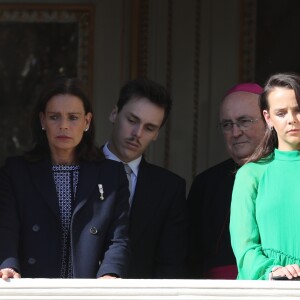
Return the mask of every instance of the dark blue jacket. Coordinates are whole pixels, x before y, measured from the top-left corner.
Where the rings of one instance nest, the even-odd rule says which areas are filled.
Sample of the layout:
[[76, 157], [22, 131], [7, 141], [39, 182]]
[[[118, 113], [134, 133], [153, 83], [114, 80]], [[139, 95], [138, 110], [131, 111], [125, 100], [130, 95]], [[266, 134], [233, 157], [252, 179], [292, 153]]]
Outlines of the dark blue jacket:
[[[21, 157], [8, 158], [0, 173], [0, 268], [11, 267], [20, 272], [22, 277], [41, 278], [59, 278], [62, 258], [61, 243], [61, 225], [58, 200], [50, 160], [46, 159], [32, 164]], [[96, 278], [108, 273], [112, 273], [122, 277], [126, 276], [129, 256], [128, 239], [128, 200], [129, 194], [126, 177], [122, 164], [111, 161], [105, 160], [101, 162], [84, 162], [80, 164], [79, 178], [70, 228], [72, 261], [74, 278]], [[101, 200], [98, 184], [103, 184], [104, 200]]]

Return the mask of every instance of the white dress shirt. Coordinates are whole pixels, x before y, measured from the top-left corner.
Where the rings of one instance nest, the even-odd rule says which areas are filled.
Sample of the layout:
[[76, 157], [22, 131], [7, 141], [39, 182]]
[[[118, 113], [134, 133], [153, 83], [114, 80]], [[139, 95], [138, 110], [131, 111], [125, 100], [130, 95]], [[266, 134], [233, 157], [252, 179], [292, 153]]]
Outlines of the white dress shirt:
[[141, 163], [142, 156], [141, 156], [134, 160], [129, 162], [125, 162], [121, 161], [118, 157], [109, 150], [108, 146], [108, 142], [104, 145], [103, 150], [103, 152], [106, 158], [112, 160], [124, 163], [124, 164], [128, 164], [132, 171], [131, 175], [132, 193], [130, 196], [131, 200], [132, 199], [134, 194], [136, 185], [139, 167], [140, 161]]

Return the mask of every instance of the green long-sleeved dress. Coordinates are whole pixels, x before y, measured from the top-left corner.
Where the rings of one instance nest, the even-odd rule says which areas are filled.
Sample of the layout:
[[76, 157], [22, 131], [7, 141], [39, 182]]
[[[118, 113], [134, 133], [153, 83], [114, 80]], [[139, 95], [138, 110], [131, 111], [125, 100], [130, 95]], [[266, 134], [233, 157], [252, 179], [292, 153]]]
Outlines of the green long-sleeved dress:
[[230, 230], [232, 247], [237, 260], [238, 270], [238, 279], [268, 279], [270, 271], [276, 266], [284, 266], [288, 264], [300, 263], [300, 151], [280, 151], [275, 148], [275, 152], [267, 158], [255, 163], [249, 163], [240, 168], [236, 175], [233, 191], [232, 198], [230, 222]]

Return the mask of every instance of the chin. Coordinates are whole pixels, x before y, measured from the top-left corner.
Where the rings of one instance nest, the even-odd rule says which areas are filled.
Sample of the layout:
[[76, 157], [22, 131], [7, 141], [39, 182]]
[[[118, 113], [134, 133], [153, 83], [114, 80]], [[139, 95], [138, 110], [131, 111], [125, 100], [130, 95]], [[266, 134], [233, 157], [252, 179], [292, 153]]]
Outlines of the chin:
[[124, 162], [129, 162], [133, 160], [132, 155], [129, 154], [128, 156], [128, 153], [122, 153], [122, 157], [118, 157]]
[[243, 160], [250, 156], [252, 153], [253, 152], [248, 151], [246, 152], [235, 153], [235, 158], [236, 156], [239, 160]]

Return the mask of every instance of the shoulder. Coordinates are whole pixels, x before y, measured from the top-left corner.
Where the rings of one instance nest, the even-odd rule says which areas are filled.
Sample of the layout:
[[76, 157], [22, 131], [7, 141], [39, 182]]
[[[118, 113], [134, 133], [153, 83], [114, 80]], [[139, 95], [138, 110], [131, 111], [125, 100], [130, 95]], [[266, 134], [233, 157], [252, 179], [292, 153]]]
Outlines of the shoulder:
[[98, 162], [98, 164], [100, 167], [107, 168], [117, 168], [115, 169], [121, 168], [123, 167], [121, 162], [116, 161], [108, 159], [105, 159], [104, 157], [104, 159]]
[[104, 159], [102, 159], [98, 161], [83, 161], [79, 164], [86, 166], [85, 167], [97, 168], [104, 169], [110, 169], [114, 170], [118, 169], [122, 169], [122, 163], [113, 160], [102, 158]]
[[237, 173], [237, 177], [259, 177], [269, 168], [273, 161], [274, 160], [272, 155], [270, 156], [262, 159], [256, 162], [251, 162], [244, 165], [239, 169]]
[[234, 176], [237, 170], [237, 166], [235, 162], [231, 159], [228, 159], [224, 161], [207, 169], [200, 173], [195, 177], [194, 181], [198, 182], [199, 181], [206, 180], [204, 179], [210, 180], [213, 178], [217, 178], [221, 177], [223, 178], [226, 176]]
[[6, 158], [6, 159], [2, 167], [7, 168], [20, 167], [30, 163], [25, 159], [25, 157], [23, 156], [13, 156]]
[[102, 159], [104, 160], [88, 162], [85, 161], [80, 164], [80, 169], [82, 174], [94, 173], [95, 174], [97, 173], [99, 176], [104, 177], [110, 178], [110, 180], [116, 180], [121, 176], [125, 176], [125, 172], [122, 163], [115, 161], [107, 159]]
[[26, 160], [23, 156], [13, 156], [6, 158], [6, 159], [3, 165], [1, 166], [0, 171], [1, 180], [3, 180], [3, 178], [11, 178], [11, 180], [18, 181], [26, 181], [29, 177], [29, 166], [31, 163]]
[[235, 169], [237, 165], [236, 164], [233, 159], [229, 158], [229, 159], [223, 161], [209, 168], [203, 172], [201, 173], [209, 173], [224, 170], [231, 169]]
[[24, 156], [20, 155], [18, 156], [11, 156], [6, 158], [5, 163], [9, 163], [22, 162], [22, 163], [27, 161]]
[[175, 182], [183, 184], [185, 184], [185, 180], [182, 177], [175, 173], [165, 168], [150, 163], [145, 161], [146, 160], [142, 160], [139, 171], [141, 174], [144, 173], [151, 176], [154, 180], [159, 181], [164, 180], [164, 182], [168, 181], [171, 182]]

